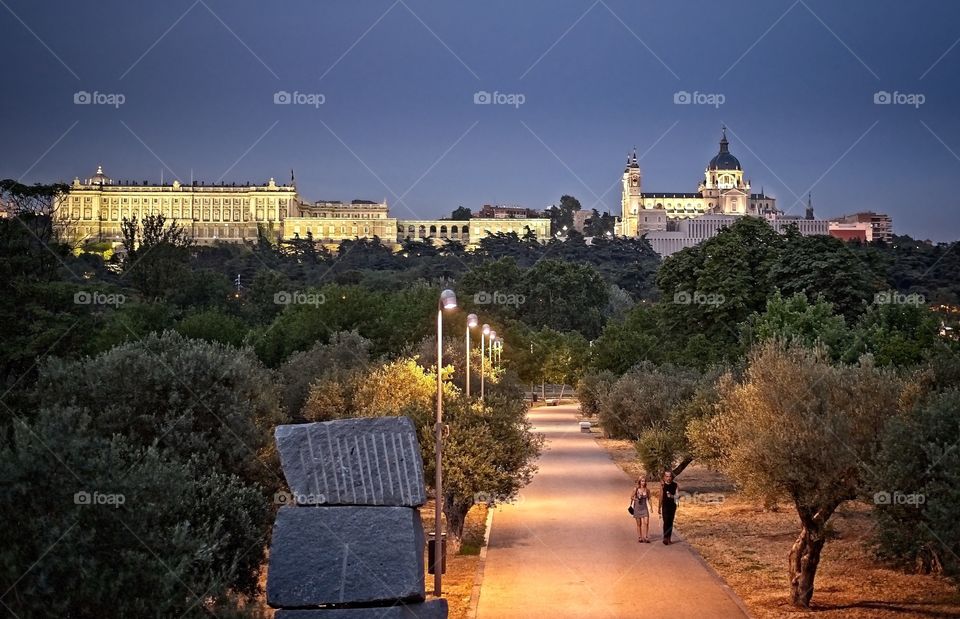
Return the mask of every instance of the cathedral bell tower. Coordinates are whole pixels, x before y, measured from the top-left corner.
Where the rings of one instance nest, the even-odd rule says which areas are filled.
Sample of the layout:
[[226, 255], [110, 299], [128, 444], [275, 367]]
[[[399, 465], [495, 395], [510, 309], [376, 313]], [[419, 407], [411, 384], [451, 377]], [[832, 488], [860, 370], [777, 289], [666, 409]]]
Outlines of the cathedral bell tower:
[[642, 185], [641, 172], [637, 160], [636, 150], [627, 157], [627, 164], [622, 177], [622, 191], [620, 235], [633, 237], [638, 235], [640, 211], [642, 210]]

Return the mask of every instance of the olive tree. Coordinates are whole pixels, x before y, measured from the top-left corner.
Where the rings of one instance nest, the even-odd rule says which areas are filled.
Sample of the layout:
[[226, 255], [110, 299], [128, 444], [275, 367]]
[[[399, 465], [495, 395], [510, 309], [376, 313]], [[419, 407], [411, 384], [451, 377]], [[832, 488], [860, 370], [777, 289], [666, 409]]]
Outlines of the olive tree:
[[[462, 536], [466, 514], [478, 498], [495, 502], [509, 501], [532, 478], [543, 437], [532, 432], [519, 388], [497, 383], [490, 384], [486, 403], [469, 402], [453, 384], [444, 380], [444, 422], [449, 428], [448, 438], [444, 440], [443, 461], [445, 479], [442, 506], [451, 534], [458, 539]], [[365, 370], [338, 377], [331, 375], [313, 384], [304, 409], [304, 416], [309, 419], [328, 419], [355, 416], [409, 416], [417, 429], [427, 484], [434, 479], [435, 466], [434, 451], [435, 445], [434, 428], [436, 397], [436, 372], [419, 364], [417, 357], [403, 357]], [[451, 368], [447, 367], [443, 369], [445, 377]]]
[[272, 512], [262, 490], [232, 474], [211, 469], [200, 457], [182, 458], [155, 445], [138, 445], [133, 437], [105, 433], [98, 427], [96, 411], [73, 406], [41, 407], [30, 420], [16, 419], [8, 440], [0, 450], [0, 521], [0, 581], [4, 582], [3, 606], [15, 616], [98, 617], [116, 616], [147, 617], [187, 617], [222, 616], [223, 607], [232, 607], [237, 594], [255, 595]]
[[865, 484], [865, 464], [875, 450], [885, 421], [899, 410], [905, 383], [891, 372], [876, 368], [870, 357], [863, 357], [857, 365], [831, 365], [824, 349], [813, 350], [770, 341], [750, 351], [747, 370], [740, 381], [728, 376], [721, 381], [716, 415], [705, 423], [693, 424], [690, 435], [700, 455], [708, 458], [735, 481], [746, 494], [766, 498], [786, 495], [795, 506], [802, 528], [789, 553], [790, 597], [795, 606], [808, 607], [814, 592], [814, 580], [826, 538], [827, 522], [842, 503], [856, 498]]

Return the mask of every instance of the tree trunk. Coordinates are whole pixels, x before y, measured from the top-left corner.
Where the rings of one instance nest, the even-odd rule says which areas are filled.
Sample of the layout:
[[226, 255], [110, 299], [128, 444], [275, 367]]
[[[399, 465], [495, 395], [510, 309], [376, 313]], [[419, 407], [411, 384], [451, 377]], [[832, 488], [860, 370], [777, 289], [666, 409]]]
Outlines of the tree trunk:
[[462, 539], [466, 516], [473, 504], [472, 497], [465, 499], [450, 494], [446, 494], [444, 502], [444, 512], [447, 522], [447, 531], [450, 536], [456, 538], [458, 541]]
[[789, 570], [792, 602], [799, 607], [808, 608], [814, 592], [814, 581], [825, 540], [825, 523], [815, 523], [811, 522], [804, 525], [790, 552], [789, 559]]
[[681, 474], [685, 469], [693, 460], [693, 456], [687, 456], [682, 459], [682, 461], [672, 470], [674, 479]]
[[560, 394], [558, 400], [558, 405], [562, 400], [563, 396], [565, 387], [565, 384], [562, 384]]

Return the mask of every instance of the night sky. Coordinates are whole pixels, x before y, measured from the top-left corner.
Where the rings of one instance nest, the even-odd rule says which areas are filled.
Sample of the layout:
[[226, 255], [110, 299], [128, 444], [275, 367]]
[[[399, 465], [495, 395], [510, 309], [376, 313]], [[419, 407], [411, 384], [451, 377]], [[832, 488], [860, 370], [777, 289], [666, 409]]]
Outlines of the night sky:
[[[637, 147], [647, 192], [694, 192], [707, 162], [716, 152], [722, 123], [754, 189], [778, 197], [780, 208], [802, 215], [808, 189], [819, 217], [870, 209], [892, 214], [896, 232], [940, 241], [960, 238], [956, 184], [960, 169], [960, 4], [951, 0], [902, 2], [817, 0], [640, 2], [620, 0], [487, 0], [483, 2], [400, 0], [250, 2], [238, 0], [51, 2], [0, 0], [0, 52], [5, 59], [0, 176], [34, 183], [91, 176], [99, 162], [114, 179], [247, 182], [288, 181], [292, 167], [303, 199], [387, 199], [395, 217], [439, 217], [462, 205], [475, 209], [488, 202], [544, 208], [566, 193], [578, 197], [584, 207], [619, 212], [619, 182], [628, 150]], [[501, 95], [491, 104], [474, 103], [480, 91]], [[890, 93], [891, 104], [874, 103], [880, 91]], [[274, 103], [284, 91], [296, 102]], [[674, 103], [686, 93], [698, 102]]]

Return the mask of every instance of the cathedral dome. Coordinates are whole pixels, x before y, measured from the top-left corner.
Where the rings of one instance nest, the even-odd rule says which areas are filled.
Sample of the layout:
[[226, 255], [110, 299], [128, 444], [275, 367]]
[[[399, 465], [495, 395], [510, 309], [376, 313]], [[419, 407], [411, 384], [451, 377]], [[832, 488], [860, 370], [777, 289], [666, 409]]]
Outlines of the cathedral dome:
[[724, 130], [720, 145], [720, 149], [717, 155], [711, 159], [708, 165], [708, 170], [742, 170], [739, 160], [729, 152], [728, 143]]
[[112, 180], [103, 173], [102, 166], [98, 165], [96, 173], [94, 176], [87, 180], [87, 185], [107, 185], [112, 184]]

